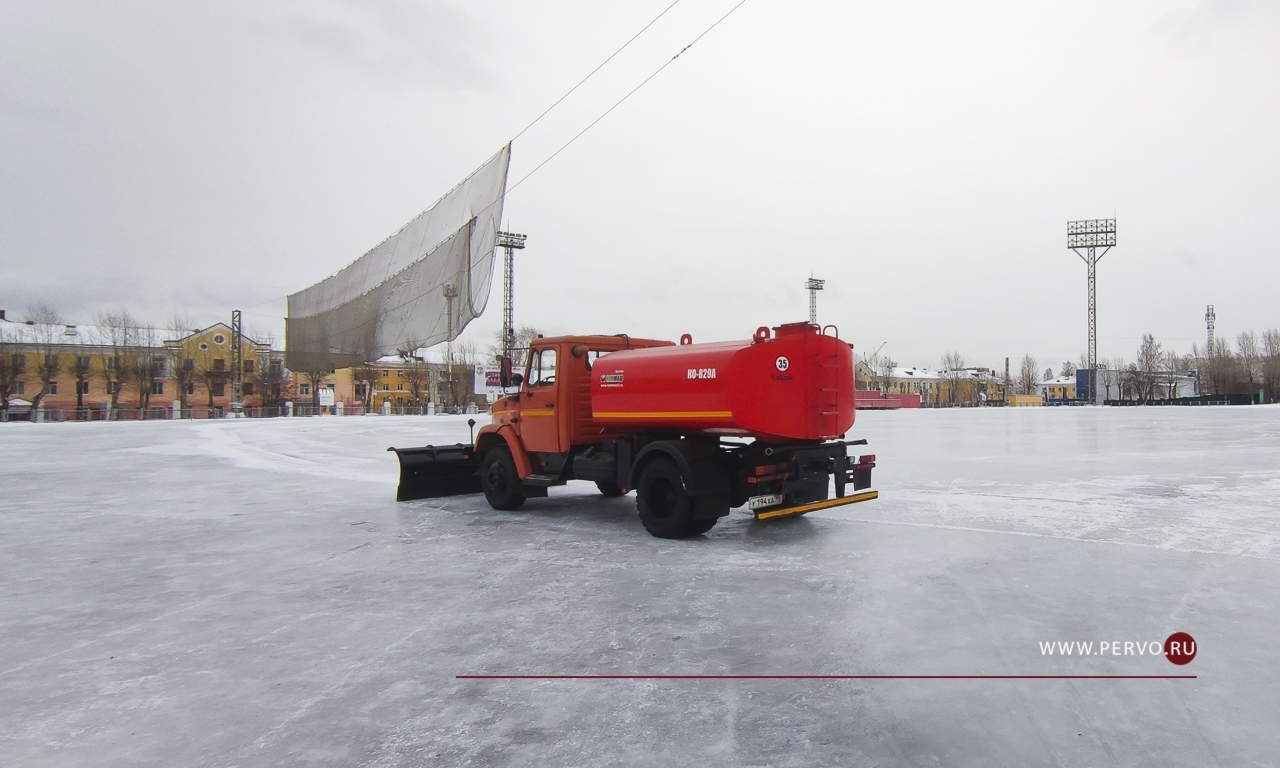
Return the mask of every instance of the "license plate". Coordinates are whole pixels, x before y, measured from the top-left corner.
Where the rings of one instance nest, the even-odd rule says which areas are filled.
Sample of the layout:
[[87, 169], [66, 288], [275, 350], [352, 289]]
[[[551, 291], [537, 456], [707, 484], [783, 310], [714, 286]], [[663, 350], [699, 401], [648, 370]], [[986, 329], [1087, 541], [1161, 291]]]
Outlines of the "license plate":
[[753, 510], [776, 505], [782, 503], [783, 497], [779, 494], [770, 494], [760, 496], [750, 497], [748, 501], [748, 507]]

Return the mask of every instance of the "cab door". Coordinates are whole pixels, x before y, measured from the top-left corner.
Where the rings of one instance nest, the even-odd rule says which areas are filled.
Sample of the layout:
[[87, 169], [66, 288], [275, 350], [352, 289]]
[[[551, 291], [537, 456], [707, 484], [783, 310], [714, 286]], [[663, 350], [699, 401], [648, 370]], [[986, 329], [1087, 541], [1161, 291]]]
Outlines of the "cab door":
[[521, 406], [521, 438], [527, 451], [539, 453], [561, 453], [560, 436], [559, 392], [562, 387], [558, 380], [558, 355], [555, 347], [532, 350], [528, 376], [525, 383]]

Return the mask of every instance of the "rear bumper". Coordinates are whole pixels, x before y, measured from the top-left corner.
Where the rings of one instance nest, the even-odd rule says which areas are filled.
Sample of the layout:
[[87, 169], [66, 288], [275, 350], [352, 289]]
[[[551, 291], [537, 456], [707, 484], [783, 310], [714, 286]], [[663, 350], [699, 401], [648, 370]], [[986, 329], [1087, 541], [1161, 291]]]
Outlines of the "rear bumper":
[[802, 515], [812, 511], [827, 509], [870, 500], [878, 498], [878, 491], [871, 490], [858, 492], [849, 496], [787, 507], [763, 509], [756, 512], [755, 516], [757, 520], [767, 520]]

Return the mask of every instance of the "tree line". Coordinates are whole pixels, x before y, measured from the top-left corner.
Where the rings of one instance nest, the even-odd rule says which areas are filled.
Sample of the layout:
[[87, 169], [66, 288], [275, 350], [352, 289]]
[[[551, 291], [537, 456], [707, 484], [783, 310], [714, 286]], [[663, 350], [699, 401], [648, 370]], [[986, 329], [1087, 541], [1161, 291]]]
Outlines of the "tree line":
[[[1262, 392], [1270, 403], [1280, 400], [1280, 330], [1272, 329], [1259, 334], [1252, 331], [1239, 333], [1233, 344], [1228, 338], [1216, 338], [1211, 349], [1193, 344], [1190, 353], [1184, 354], [1157, 341], [1153, 334], [1144, 334], [1133, 361], [1121, 357], [1099, 360], [1098, 387], [1103, 389], [1109, 399], [1143, 402], [1177, 396], [1179, 380], [1193, 376], [1201, 395], [1256, 394]], [[1041, 380], [1037, 359], [1029, 354], [1023, 357], [1018, 373], [1008, 384], [1018, 393], [1035, 395], [1041, 382], [1053, 377], [1053, 369], [1045, 369]], [[1061, 367], [1059, 376], [1074, 376], [1077, 366], [1066, 360]], [[1087, 367], [1087, 355], [1081, 353], [1079, 367]]]

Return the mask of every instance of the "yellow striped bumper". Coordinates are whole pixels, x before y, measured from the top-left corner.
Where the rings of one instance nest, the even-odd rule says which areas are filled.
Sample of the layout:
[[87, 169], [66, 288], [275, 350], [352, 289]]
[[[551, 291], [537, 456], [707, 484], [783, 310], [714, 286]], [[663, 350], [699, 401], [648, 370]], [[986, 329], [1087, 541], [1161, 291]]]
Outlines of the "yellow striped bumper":
[[761, 510], [756, 513], [756, 519], [764, 520], [801, 515], [812, 511], [831, 508], [870, 500], [878, 498], [878, 491], [873, 490], [859, 492], [849, 496], [783, 508], [777, 508]]

